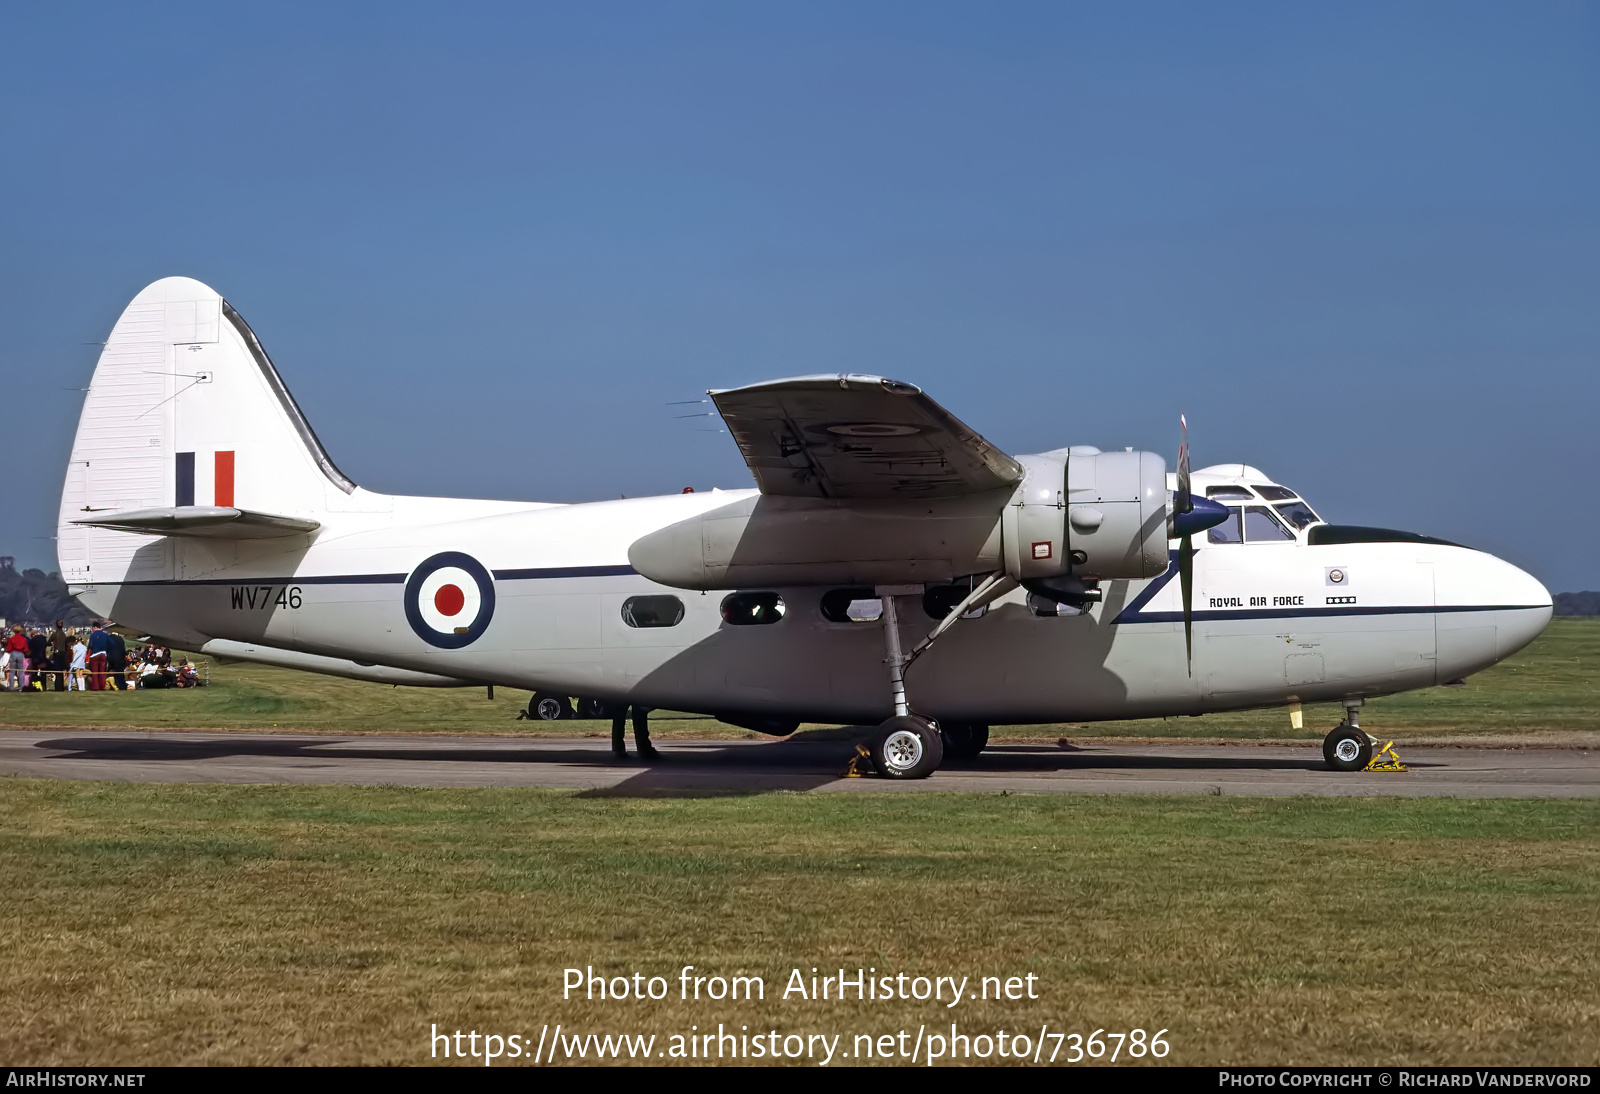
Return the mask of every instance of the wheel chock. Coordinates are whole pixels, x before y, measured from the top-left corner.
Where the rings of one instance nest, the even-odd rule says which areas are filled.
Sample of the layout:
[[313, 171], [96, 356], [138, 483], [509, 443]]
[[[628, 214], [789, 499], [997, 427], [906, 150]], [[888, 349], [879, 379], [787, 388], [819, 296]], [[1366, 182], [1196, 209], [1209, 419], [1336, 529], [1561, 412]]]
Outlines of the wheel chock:
[[1409, 770], [1407, 766], [1403, 764], [1394, 749], [1394, 743], [1390, 741], [1382, 749], [1377, 752], [1364, 770], [1369, 771], [1405, 771]]
[[855, 753], [840, 776], [846, 778], [859, 778], [875, 774], [871, 759], [871, 752], [865, 745], [858, 742], [855, 746]]

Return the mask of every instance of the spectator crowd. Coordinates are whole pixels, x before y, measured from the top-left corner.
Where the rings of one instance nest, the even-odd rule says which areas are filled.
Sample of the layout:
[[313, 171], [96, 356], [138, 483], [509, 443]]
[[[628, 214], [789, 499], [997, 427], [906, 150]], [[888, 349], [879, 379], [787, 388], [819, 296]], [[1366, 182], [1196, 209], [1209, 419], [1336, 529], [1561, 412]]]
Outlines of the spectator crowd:
[[154, 642], [141, 648], [136, 645], [130, 648], [123, 637], [97, 622], [89, 628], [67, 628], [59, 619], [51, 631], [13, 623], [0, 652], [0, 690], [24, 693], [55, 691], [94, 691], [202, 687], [206, 681], [186, 657], [174, 664], [170, 650]]

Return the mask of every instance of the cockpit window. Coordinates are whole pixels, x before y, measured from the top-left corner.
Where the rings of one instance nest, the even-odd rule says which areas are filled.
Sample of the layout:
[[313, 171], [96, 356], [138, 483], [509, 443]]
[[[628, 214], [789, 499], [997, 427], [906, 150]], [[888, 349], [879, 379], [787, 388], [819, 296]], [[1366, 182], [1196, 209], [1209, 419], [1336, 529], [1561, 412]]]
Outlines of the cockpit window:
[[1266, 485], [1256, 486], [1257, 492], [1265, 499], [1271, 501], [1286, 501], [1295, 499], [1297, 495], [1291, 490], [1280, 486]]
[[1303, 502], [1295, 501], [1285, 504], [1279, 505], [1275, 507], [1280, 516], [1297, 530], [1301, 530], [1313, 523], [1318, 523], [1322, 519]]
[[1230, 507], [1228, 519], [1222, 523], [1209, 529], [1207, 533], [1209, 543], [1216, 544], [1230, 544], [1244, 542], [1241, 530], [1241, 510], [1236, 507]]
[[1250, 506], [1245, 509], [1244, 522], [1246, 541], [1251, 543], [1292, 541], [1294, 537], [1274, 516], [1271, 510], [1264, 506]]
[[1218, 500], [1254, 500], [1254, 496], [1248, 487], [1236, 485], [1221, 485], [1206, 488], [1206, 496], [1211, 499]]

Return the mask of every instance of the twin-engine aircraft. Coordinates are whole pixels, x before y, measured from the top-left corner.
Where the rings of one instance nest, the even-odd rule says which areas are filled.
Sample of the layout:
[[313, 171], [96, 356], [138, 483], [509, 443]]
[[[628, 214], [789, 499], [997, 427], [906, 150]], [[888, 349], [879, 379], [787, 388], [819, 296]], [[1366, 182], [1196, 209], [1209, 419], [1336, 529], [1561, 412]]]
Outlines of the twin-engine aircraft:
[[781, 735], [808, 721], [868, 725], [872, 761], [887, 778], [925, 778], [947, 757], [975, 758], [993, 725], [1138, 718], [1339, 701], [1348, 713], [1323, 744], [1328, 764], [1343, 771], [1367, 767], [1375, 742], [1358, 725], [1364, 698], [1457, 681], [1527, 645], [1551, 618], [1551, 597], [1535, 578], [1492, 556], [1422, 535], [1325, 523], [1305, 500], [1246, 465], [1213, 466], [1190, 475], [1186, 442], [1174, 476], [1158, 454], [1078, 446], [1014, 458], [996, 448], [911, 384], [867, 375], [808, 376], [709, 392], [753, 474], [757, 488], [561, 505], [394, 496], [362, 490], [331, 462], [249, 325], [215, 291], [189, 278], [165, 278], [141, 291], [111, 330], [86, 397], [64, 488], [58, 535], [61, 572], [75, 594], [96, 613], [204, 653], [410, 686], [501, 685], [587, 699], [594, 709], [640, 707], [702, 712], [736, 725]]

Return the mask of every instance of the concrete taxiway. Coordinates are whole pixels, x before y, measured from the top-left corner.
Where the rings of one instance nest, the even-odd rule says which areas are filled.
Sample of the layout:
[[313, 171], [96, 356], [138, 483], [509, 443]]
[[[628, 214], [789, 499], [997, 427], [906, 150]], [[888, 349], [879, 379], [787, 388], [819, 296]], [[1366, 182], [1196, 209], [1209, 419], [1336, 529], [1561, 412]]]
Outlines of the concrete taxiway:
[[727, 741], [661, 740], [658, 761], [615, 760], [605, 739], [401, 736], [335, 736], [70, 730], [0, 731], [0, 774], [73, 780], [561, 788], [611, 795], [720, 794], [778, 791], [922, 791], [1212, 794], [1286, 796], [1600, 797], [1600, 755], [1586, 749], [1401, 747], [1408, 772], [1329, 772], [1317, 747], [1124, 743], [1061, 747], [1053, 742], [994, 745], [974, 762], [950, 764], [927, 780], [912, 782], [840, 777], [855, 750], [845, 740]]

